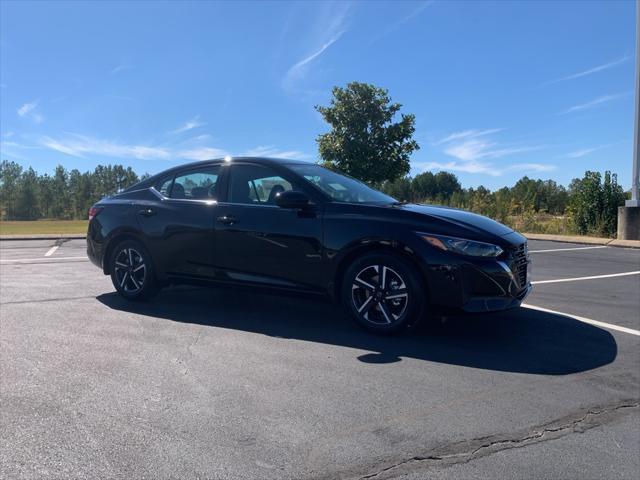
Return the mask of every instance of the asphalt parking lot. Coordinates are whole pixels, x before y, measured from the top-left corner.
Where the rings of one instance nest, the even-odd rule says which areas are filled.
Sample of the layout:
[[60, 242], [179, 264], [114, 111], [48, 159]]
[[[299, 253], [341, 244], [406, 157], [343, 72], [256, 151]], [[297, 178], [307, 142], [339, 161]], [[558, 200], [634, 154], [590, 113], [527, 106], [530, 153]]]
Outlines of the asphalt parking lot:
[[449, 318], [441, 324], [389, 338], [364, 333], [332, 305], [317, 300], [186, 287], [168, 289], [148, 303], [132, 304], [117, 297], [108, 279], [86, 259], [84, 241], [70, 240], [56, 247], [55, 241], [0, 241], [0, 476], [4, 478], [406, 478], [638, 478], [640, 463], [640, 250], [530, 241], [535, 289], [524, 308], [498, 314]]

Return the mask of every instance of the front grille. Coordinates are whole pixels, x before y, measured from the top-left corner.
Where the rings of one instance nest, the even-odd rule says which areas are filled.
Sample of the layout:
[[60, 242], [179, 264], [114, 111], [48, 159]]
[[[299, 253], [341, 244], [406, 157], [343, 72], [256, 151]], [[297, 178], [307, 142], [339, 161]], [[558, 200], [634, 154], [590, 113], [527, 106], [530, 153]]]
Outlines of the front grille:
[[526, 287], [527, 281], [528, 253], [527, 241], [514, 248], [512, 252], [512, 260], [511, 269], [520, 288]]

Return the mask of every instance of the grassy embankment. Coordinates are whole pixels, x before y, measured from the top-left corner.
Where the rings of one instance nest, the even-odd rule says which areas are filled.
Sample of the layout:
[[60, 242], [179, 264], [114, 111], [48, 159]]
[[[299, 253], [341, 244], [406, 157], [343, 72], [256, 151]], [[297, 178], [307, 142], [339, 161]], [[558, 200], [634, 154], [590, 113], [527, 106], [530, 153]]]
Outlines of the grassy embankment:
[[86, 234], [87, 228], [87, 220], [37, 220], [35, 221], [0, 221], [0, 235], [21, 235], [44, 234], [50, 234], [54, 235], [61, 234]]
[[[571, 219], [565, 216], [555, 216], [543, 213], [534, 214], [516, 215], [507, 217], [504, 222], [517, 231], [529, 233], [538, 233], [562, 235], [579, 235]], [[592, 236], [601, 236], [597, 232], [593, 232]]]

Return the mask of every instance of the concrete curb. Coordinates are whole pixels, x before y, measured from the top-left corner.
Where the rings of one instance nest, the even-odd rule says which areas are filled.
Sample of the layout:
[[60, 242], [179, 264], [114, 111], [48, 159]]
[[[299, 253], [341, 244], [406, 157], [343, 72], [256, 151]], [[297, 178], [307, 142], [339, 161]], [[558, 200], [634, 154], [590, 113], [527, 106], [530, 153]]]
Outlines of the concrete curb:
[[546, 234], [523, 233], [524, 236], [531, 240], [541, 240], [559, 242], [598, 245], [603, 245], [615, 247], [640, 248], [640, 240], [619, 240], [615, 239], [584, 236], [556, 235]]
[[48, 240], [71, 239], [85, 239], [87, 234], [32, 234], [30, 235], [18, 234], [16, 235], [0, 235], [0, 241], [11, 240]]

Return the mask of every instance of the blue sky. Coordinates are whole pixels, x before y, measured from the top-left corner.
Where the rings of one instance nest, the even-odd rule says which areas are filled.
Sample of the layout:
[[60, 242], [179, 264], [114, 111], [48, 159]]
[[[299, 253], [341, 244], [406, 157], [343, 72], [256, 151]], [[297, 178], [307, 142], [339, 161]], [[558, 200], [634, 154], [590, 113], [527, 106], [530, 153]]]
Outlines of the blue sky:
[[415, 136], [422, 148], [412, 156], [412, 174], [441, 169], [455, 172], [465, 186], [499, 187], [512, 184], [523, 175], [566, 183], [586, 170], [614, 170], [625, 188], [629, 188], [632, 152], [635, 39], [635, 7], [633, 1], [506, 2], [253, 2], [16, 2], [3, 0], [0, 5], [0, 136], [2, 157], [45, 173], [58, 164], [86, 171], [101, 163], [122, 163], [142, 172], [154, 173], [179, 163], [231, 154], [263, 155], [316, 160], [316, 136], [328, 129], [313, 106], [328, 103], [332, 86], [356, 80], [388, 88], [393, 99], [417, 117]]

